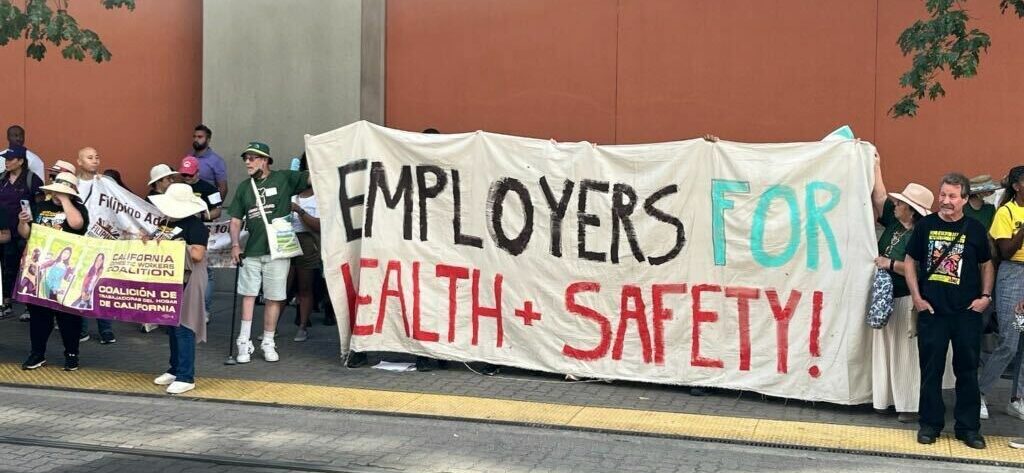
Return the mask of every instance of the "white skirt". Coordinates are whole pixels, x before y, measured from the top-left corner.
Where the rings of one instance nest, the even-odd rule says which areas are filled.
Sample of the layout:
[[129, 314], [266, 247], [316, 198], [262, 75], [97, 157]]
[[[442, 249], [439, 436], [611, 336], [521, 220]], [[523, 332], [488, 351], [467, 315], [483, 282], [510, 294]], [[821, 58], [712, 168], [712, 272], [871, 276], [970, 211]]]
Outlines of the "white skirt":
[[[873, 408], [883, 410], [894, 405], [897, 412], [918, 413], [920, 389], [920, 372], [917, 339], [908, 337], [912, 330], [916, 333], [916, 328], [912, 326], [914, 310], [911, 296], [905, 296], [894, 299], [894, 311], [887, 325], [881, 329], [874, 329], [872, 339], [872, 376]], [[950, 389], [955, 386], [955, 379], [952, 368], [952, 348], [947, 350], [947, 358], [943, 380], [943, 389]]]

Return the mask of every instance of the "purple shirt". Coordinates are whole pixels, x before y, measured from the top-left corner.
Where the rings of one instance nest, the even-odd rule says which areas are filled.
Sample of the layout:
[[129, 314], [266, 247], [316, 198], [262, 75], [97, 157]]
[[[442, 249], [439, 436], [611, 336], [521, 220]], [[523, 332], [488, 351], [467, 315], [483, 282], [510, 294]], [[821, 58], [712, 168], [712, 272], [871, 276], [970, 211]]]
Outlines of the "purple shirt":
[[209, 147], [203, 152], [195, 156], [199, 163], [198, 177], [203, 180], [208, 182], [216, 187], [218, 182], [227, 182], [227, 176], [226, 165], [222, 157]]
[[0, 206], [6, 213], [7, 220], [0, 225], [6, 225], [8, 229], [12, 230], [12, 239], [17, 240], [22, 239], [16, 230], [20, 211], [20, 200], [28, 200], [34, 206], [36, 196], [43, 192], [39, 189], [42, 184], [41, 179], [26, 168], [22, 173], [28, 173], [13, 183], [9, 181], [7, 172], [0, 174]]

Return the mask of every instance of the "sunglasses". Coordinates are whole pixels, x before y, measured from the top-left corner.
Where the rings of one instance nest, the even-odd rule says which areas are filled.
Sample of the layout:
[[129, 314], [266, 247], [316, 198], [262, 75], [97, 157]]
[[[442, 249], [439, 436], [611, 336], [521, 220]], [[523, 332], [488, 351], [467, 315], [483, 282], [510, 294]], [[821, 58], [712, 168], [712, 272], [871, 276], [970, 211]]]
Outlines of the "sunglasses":
[[65, 185], [73, 190], [77, 191], [77, 185], [67, 180], [61, 179], [56, 179], [52, 182], [55, 184], [61, 184]]

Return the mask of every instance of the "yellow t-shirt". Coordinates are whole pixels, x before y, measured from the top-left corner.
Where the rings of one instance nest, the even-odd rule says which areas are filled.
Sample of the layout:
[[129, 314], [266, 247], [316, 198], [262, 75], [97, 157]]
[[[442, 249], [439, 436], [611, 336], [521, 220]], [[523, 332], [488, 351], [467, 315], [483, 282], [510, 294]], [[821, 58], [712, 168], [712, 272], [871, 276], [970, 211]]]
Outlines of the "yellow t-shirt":
[[[1016, 231], [1024, 222], [1024, 207], [1018, 206], [1015, 201], [1011, 201], [997, 209], [992, 225], [989, 232], [991, 237], [995, 240], [1011, 238]], [[1011, 259], [1013, 261], [1024, 262], [1024, 247], [1015, 253]]]

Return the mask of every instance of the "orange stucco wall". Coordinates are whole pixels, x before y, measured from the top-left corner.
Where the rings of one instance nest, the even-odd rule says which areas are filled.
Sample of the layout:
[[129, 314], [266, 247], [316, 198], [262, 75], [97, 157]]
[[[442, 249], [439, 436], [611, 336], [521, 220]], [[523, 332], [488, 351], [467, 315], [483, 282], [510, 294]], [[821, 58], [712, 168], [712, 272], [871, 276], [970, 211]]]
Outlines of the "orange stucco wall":
[[104, 167], [120, 170], [131, 188], [138, 192], [144, 191], [150, 167], [160, 162], [177, 163], [190, 148], [191, 130], [201, 118], [202, 64], [202, 0], [140, 1], [135, 11], [103, 9], [99, 0], [79, 0], [71, 3], [71, 11], [81, 25], [97, 32], [113, 55], [112, 61], [101, 64], [63, 60], [58, 48], [48, 47], [47, 58], [40, 62], [25, 57], [25, 42], [12, 43], [0, 49], [0, 64], [4, 64], [0, 88], [3, 104], [0, 108], [0, 124], [4, 130], [11, 124], [24, 125], [27, 135], [26, 144], [49, 164], [58, 159], [75, 159], [79, 147], [90, 146], [98, 148]]
[[895, 120], [886, 113], [901, 94], [897, 79], [909, 64], [895, 44], [901, 30], [925, 14], [922, 0], [767, 0], [763, 1], [679, 0], [389, 0], [387, 8], [386, 121], [389, 126], [412, 130], [435, 127], [449, 133], [479, 129], [562, 140], [586, 140], [602, 143], [636, 143], [682, 139], [709, 132], [737, 141], [814, 141], [841, 124], [850, 124], [858, 135], [879, 145], [888, 187], [897, 189], [912, 179], [934, 188], [939, 175], [950, 170], [1000, 176], [1021, 159], [1015, 133], [1024, 119], [1024, 100], [1019, 79], [1024, 76], [1024, 56], [1017, 45], [1024, 44], [1024, 21], [998, 12], [998, 2], [970, 2], [972, 18], [992, 36], [993, 46], [983, 59], [977, 79], [944, 83], [949, 95], [939, 102], [924, 104], [917, 118]]

